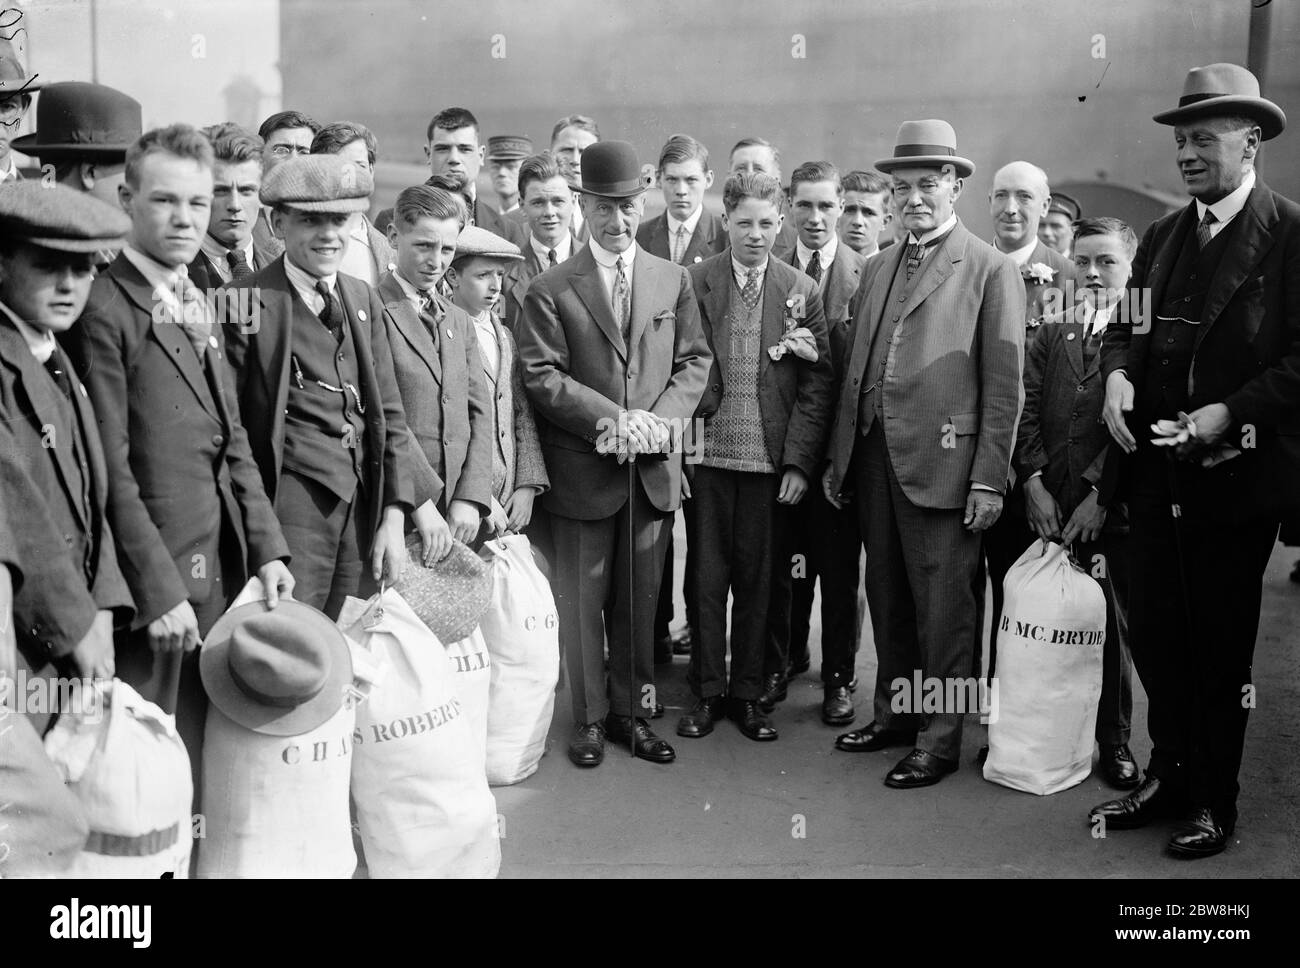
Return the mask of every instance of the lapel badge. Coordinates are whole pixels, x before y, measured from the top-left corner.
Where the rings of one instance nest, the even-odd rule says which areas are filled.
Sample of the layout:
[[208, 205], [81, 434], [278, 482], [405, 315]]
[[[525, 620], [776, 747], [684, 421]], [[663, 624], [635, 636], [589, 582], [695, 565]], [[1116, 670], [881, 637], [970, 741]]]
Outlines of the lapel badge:
[[1075, 339], [1076, 335], [1074, 332], [1069, 332], [1066, 336], [1067, 341], [1071, 341]]
[[357, 315], [358, 319], [363, 322], [367, 320], [367, 313], [363, 310], [358, 310]]
[[215, 336], [210, 335], [208, 338], [208, 342], [210, 346], [214, 349], [218, 347], [218, 342]]
[[697, 254], [694, 258], [694, 263], [699, 263], [703, 261], [702, 256], [698, 255]]
[[447, 337], [450, 339], [454, 339], [454, 332], [451, 328], [447, 328]]

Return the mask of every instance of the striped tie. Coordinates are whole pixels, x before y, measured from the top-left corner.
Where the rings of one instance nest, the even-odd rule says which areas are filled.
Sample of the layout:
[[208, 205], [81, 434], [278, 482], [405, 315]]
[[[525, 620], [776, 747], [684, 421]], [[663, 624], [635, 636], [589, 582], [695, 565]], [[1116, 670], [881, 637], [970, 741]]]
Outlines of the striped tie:
[[1207, 208], [1203, 217], [1200, 221], [1197, 228], [1197, 237], [1199, 248], [1203, 250], [1208, 245], [1212, 238], [1211, 226], [1215, 224], [1218, 220], [1212, 211]]
[[613, 310], [626, 344], [630, 340], [630, 328], [631, 298], [630, 289], [623, 262], [620, 257], [616, 262], [616, 276], [613, 299]]
[[906, 250], [906, 270], [907, 280], [910, 282], [914, 274], [923, 260], [925, 253], [925, 246], [919, 243], [908, 243]]
[[672, 258], [672, 262], [680, 264], [684, 255], [687, 243], [686, 228], [684, 224], [678, 226], [674, 239]]

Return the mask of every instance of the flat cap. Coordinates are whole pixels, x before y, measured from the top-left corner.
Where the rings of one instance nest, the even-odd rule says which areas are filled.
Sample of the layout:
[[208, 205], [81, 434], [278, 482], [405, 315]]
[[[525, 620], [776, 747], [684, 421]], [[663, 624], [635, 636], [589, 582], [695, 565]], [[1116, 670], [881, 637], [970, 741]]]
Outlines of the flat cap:
[[524, 136], [510, 135], [492, 136], [488, 140], [486, 157], [490, 160], [521, 160], [530, 156], [534, 153], [532, 140]]
[[90, 253], [123, 246], [132, 222], [124, 212], [92, 196], [56, 183], [45, 184], [37, 180], [23, 180], [0, 185], [0, 236], [63, 252]]
[[467, 256], [478, 256], [512, 260], [522, 260], [523, 256], [519, 247], [508, 240], [478, 226], [466, 226], [458, 236], [456, 251], [456, 259]]
[[283, 206], [306, 211], [334, 213], [353, 213], [367, 210], [373, 187], [372, 176], [352, 162], [332, 154], [314, 154], [290, 159], [275, 166], [265, 177], [258, 196], [264, 205]]

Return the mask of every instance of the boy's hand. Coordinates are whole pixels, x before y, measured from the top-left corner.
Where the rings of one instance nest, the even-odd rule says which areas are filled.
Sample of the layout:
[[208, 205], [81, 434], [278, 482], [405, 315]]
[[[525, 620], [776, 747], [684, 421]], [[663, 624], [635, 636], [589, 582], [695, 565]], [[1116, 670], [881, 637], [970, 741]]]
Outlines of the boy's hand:
[[188, 600], [183, 600], [163, 615], [151, 622], [147, 627], [147, 635], [151, 649], [155, 652], [188, 652], [197, 647], [200, 641], [196, 615]]
[[452, 537], [450, 528], [431, 500], [427, 500], [412, 512], [412, 520], [422, 540], [422, 564], [426, 567], [430, 567], [449, 553], [452, 547]]
[[451, 530], [452, 537], [466, 544], [472, 542], [477, 535], [480, 527], [480, 513], [475, 505], [467, 501], [457, 499], [451, 501], [448, 511], [447, 522]]
[[115, 673], [113, 637], [112, 632], [112, 611], [100, 609], [86, 633], [70, 654], [79, 677], [88, 678], [112, 679]]
[[1093, 490], [1077, 507], [1066, 524], [1062, 536], [1063, 542], [1068, 545], [1077, 537], [1086, 542], [1096, 541], [1100, 536], [1107, 514], [1107, 509], [1099, 505], [1097, 492]]
[[1032, 478], [1025, 483], [1024, 490], [1026, 501], [1026, 512], [1029, 524], [1039, 538], [1046, 540], [1051, 536], [1061, 534], [1059, 509], [1054, 499], [1043, 483], [1041, 476]]
[[836, 509], [841, 510], [846, 506], [846, 502], [843, 500], [832, 491], [832, 483], [833, 477], [832, 468], [828, 466], [822, 476], [821, 481], [824, 495], [827, 501]]
[[397, 580], [404, 569], [406, 555], [403, 529], [404, 515], [399, 506], [389, 506], [384, 509], [382, 521], [374, 536], [371, 559], [372, 575], [376, 583], [385, 579], [390, 583]]
[[530, 524], [537, 492], [531, 487], [521, 487], [514, 490], [507, 502], [505, 510], [508, 515], [508, 530], [515, 532], [520, 532]]
[[808, 488], [808, 480], [801, 470], [794, 467], [788, 467], [783, 475], [777, 499], [778, 503], [792, 505], [799, 503], [804, 496]]
[[296, 582], [286, 564], [281, 559], [275, 559], [262, 565], [257, 571], [257, 576], [263, 585], [268, 609], [274, 609], [281, 598], [292, 598], [292, 593]]

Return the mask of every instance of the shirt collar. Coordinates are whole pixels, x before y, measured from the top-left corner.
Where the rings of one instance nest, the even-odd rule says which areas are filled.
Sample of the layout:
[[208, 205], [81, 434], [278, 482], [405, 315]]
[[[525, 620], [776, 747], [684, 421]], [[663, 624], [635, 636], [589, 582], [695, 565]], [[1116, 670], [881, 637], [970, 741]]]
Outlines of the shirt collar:
[[819, 250], [810, 249], [799, 238], [796, 242], [796, 249], [799, 266], [806, 267], [811, 258], [814, 251], [820, 252], [820, 264], [823, 270], [827, 269], [835, 257], [839, 240], [832, 233], [825, 245]]
[[597, 244], [593, 238], [589, 243], [590, 250], [597, 263], [602, 267], [611, 270], [615, 268], [615, 263], [621, 260], [625, 266], [625, 271], [632, 268], [637, 247], [635, 242], [627, 248], [624, 252], [616, 254]]
[[316, 286], [319, 281], [323, 281], [327, 283], [328, 288], [332, 291], [336, 289], [336, 274], [332, 274], [322, 277], [317, 277], [305, 271], [286, 256], [284, 261], [286, 272], [290, 282], [301, 292], [314, 293], [319, 296], [316, 292]]
[[13, 323], [24, 339], [33, 355], [40, 364], [45, 364], [53, 354], [56, 346], [56, 341], [53, 332], [49, 330], [42, 331], [32, 326], [20, 318], [5, 303], [0, 303], [0, 309]]
[[7, 166], [0, 169], [0, 183], [10, 179], [19, 180], [20, 176], [12, 151], [7, 160]]
[[182, 279], [188, 280], [187, 267], [183, 265], [172, 268], [167, 267], [128, 242], [122, 250], [123, 254], [141, 273], [152, 286], [155, 294], [166, 304], [170, 306], [175, 305], [178, 298], [178, 285]]
[[[733, 255], [731, 259], [731, 263], [735, 279], [739, 288], [743, 289], [750, 269], [737, 261]], [[757, 267], [757, 281], [759, 285], [762, 285], [769, 260], [766, 257], [761, 264]]]
[[[421, 309], [422, 293], [402, 275], [400, 269], [393, 269], [394, 277], [406, 296], [418, 313]], [[436, 306], [435, 315], [440, 315], [441, 306], [435, 296], [434, 291], [429, 291], [431, 306]]]
[[917, 243], [922, 244], [927, 246], [950, 231], [957, 223], [958, 219], [954, 211], [947, 220], [938, 227], [923, 234], [919, 239], [909, 232], [907, 239], [908, 244]]
[[700, 205], [685, 221], [679, 221], [670, 214], [666, 213], [668, 231], [670, 238], [675, 236], [680, 226], [685, 226], [688, 239], [693, 235], [703, 213], [703, 205]]
[[[560, 241], [553, 247], [556, 254], [557, 263], [565, 261], [571, 255], [572, 237], [570, 233], [566, 232]], [[530, 233], [529, 238], [532, 249], [537, 256], [543, 267], [549, 266], [548, 255], [550, 248], [540, 241]]]
[[[230, 268], [227, 259], [228, 253], [235, 250], [228, 249], [209, 234], [205, 233], [201, 245], [201, 251], [226, 275], [230, 275]], [[250, 268], [253, 268], [253, 245], [251, 235], [249, 240], [241, 250]]]
[[1253, 168], [1246, 175], [1241, 185], [1231, 193], [1213, 204], [1207, 205], [1197, 198], [1196, 203], [1198, 222], [1204, 218], [1207, 209], [1213, 212], [1217, 221], [1220, 225], [1225, 224], [1241, 212], [1245, 205], [1248, 197], [1255, 184], [1256, 178]]
[[1023, 267], [1028, 261], [1038, 244], [1038, 240], [1036, 237], [1031, 239], [1029, 243], [1013, 251], [1004, 253], [1014, 261], [1018, 267]]

